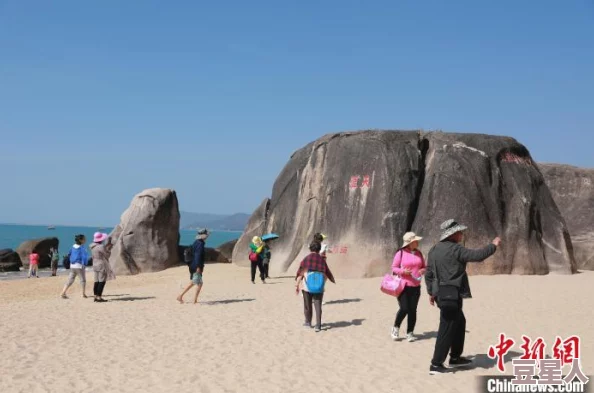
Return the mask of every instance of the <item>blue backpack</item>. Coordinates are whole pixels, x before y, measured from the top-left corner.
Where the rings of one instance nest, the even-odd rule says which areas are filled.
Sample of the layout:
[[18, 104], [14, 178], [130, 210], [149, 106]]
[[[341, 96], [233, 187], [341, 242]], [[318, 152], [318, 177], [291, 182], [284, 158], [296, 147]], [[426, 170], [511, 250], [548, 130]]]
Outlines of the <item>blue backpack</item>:
[[307, 288], [309, 293], [316, 294], [323, 293], [324, 289], [325, 281], [325, 277], [324, 273], [316, 271], [312, 271], [307, 274], [306, 278], [306, 282]]

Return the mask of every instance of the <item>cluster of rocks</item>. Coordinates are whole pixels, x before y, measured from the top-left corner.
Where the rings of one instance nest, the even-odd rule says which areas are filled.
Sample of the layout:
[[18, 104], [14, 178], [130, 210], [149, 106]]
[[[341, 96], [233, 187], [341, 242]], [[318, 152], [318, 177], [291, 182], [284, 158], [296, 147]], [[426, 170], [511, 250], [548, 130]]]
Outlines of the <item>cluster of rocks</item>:
[[[367, 131], [329, 134], [311, 143], [294, 153], [274, 183], [271, 198], [266, 198], [253, 213], [240, 239], [207, 250], [207, 261], [248, 266], [248, 246], [253, 236], [273, 232], [280, 235], [273, 248], [274, 266], [283, 271], [290, 270], [307, 252], [308, 242], [317, 231], [327, 234], [332, 255], [329, 262], [337, 277], [377, 277], [388, 271], [394, 253], [400, 246], [402, 235], [411, 230], [424, 237], [420, 249], [426, 254], [440, 236], [439, 225], [451, 217], [467, 225], [466, 247], [481, 247], [498, 235], [503, 241], [500, 251], [484, 263], [469, 265], [470, 274], [523, 274], [574, 273], [579, 269], [594, 269], [594, 171], [562, 165], [535, 163], [527, 148], [512, 138], [486, 135], [411, 131]], [[160, 271], [181, 264], [185, 247], [179, 245], [180, 214], [176, 192], [170, 189], [147, 189], [135, 196], [111, 235], [114, 246], [110, 262], [118, 275]], [[50, 267], [49, 249], [58, 246], [58, 238], [46, 238], [25, 242], [16, 250], [0, 250], [0, 271], [14, 271], [28, 264], [29, 253], [35, 251], [41, 255], [40, 267]]]
[[271, 199], [265, 199], [252, 215], [233, 252], [233, 263], [248, 266], [248, 244], [253, 236], [273, 231], [281, 236], [274, 244], [274, 265], [287, 272], [307, 253], [307, 244], [315, 232], [324, 231], [334, 252], [328, 261], [336, 275], [342, 277], [367, 277], [384, 275], [388, 270], [394, 253], [400, 246], [402, 235], [411, 230], [424, 237], [421, 250], [426, 254], [439, 237], [439, 224], [452, 217], [471, 228], [466, 235], [466, 247], [481, 247], [499, 235], [504, 241], [498, 253], [484, 263], [468, 265], [471, 274], [520, 274], [575, 273], [578, 268], [592, 268], [593, 209], [592, 171], [558, 166], [546, 167], [535, 163], [527, 148], [512, 138], [486, 135], [411, 131], [364, 131], [326, 135], [294, 153], [274, 184]]

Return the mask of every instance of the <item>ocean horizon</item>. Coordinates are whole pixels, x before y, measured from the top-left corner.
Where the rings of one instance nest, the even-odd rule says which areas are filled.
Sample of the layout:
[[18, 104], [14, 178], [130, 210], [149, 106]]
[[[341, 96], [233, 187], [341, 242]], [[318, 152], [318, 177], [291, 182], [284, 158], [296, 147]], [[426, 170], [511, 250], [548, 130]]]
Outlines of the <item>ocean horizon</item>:
[[[80, 234], [84, 234], [87, 239], [87, 245], [91, 242], [95, 232], [111, 233], [114, 227], [88, 226], [55, 226], [55, 229], [48, 229], [48, 226], [36, 225], [0, 224], [0, 249], [11, 249], [15, 250], [25, 241], [41, 238], [54, 237], [59, 238], [60, 267], [62, 258], [70, 249], [74, 242], [75, 235]], [[241, 231], [212, 231], [207, 241], [207, 247], [215, 248], [229, 241], [240, 238]], [[195, 240], [196, 230], [185, 230], [180, 230], [180, 245], [190, 245]], [[0, 273], [0, 280], [14, 278], [19, 278], [23, 273], [22, 269], [21, 272], [12, 272]], [[41, 272], [46, 269], [40, 269]]]

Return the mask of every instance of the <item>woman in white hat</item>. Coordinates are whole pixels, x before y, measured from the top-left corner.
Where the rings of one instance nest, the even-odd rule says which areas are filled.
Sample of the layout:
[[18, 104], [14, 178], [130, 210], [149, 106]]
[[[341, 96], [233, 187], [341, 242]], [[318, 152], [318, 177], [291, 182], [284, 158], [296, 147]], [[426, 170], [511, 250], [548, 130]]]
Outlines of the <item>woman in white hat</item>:
[[420, 250], [418, 251], [419, 241], [423, 239], [412, 232], [407, 232], [403, 238], [403, 245], [397, 252], [393, 260], [392, 269], [393, 273], [399, 276], [405, 283], [405, 288], [398, 298], [400, 308], [397, 314], [391, 336], [393, 340], [398, 340], [399, 336], [400, 327], [404, 319], [408, 316], [407, 327], [407, 339], [409, 342], [414, 341], [414, 329], [416, 324], [417, 314], [417, 308], [421, 293], [420, 289], [422, 277], [426, 269], [426, 265], [425, 260]]

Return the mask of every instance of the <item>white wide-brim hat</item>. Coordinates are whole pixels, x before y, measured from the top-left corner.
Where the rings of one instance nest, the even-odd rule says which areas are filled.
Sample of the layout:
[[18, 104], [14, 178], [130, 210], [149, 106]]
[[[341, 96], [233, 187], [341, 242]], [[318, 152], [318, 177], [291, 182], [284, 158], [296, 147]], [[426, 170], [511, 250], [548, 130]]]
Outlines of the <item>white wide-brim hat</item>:
[[416, 241], [419, 241], [423, 239], [422, 237], [418, 236], [413, 232], [407, 232], [403, 237], [403, 244], [401, 248], [407, 247], [407, 246]]

